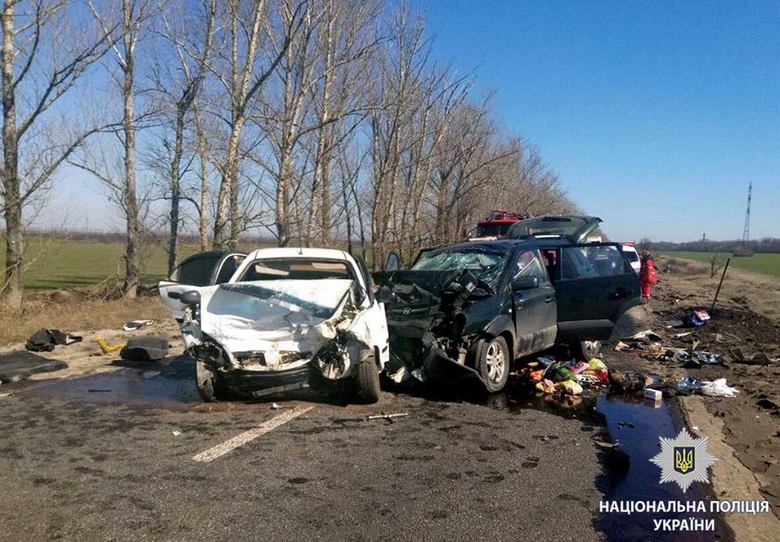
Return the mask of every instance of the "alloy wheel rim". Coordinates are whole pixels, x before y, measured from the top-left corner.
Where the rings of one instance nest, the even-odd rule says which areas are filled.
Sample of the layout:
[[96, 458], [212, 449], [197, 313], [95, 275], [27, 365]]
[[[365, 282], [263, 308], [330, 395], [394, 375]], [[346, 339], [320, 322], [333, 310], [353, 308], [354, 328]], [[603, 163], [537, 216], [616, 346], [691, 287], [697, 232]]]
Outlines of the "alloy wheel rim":
[[497, 383], [502, 380], [505, 369], [504, 365], [505, 360], [503, 351], [497, 343], [495, 342], [489, 344], [486, 354], [486, 363], [488, 371], [488, 379], [493, 383]]

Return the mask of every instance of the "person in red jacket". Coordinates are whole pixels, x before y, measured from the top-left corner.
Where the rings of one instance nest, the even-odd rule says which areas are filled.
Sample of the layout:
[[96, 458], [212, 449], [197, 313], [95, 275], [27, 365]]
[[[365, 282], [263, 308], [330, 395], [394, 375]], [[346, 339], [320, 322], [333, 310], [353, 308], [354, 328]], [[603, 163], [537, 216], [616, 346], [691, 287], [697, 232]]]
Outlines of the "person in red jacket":
[[650, 252], [651, 251], [645, 249], [642, 252], [639, 276], [641, 295], [648, 303], [651, 296], [651, 287], [657, 283], [657, 273], [654, 261]]

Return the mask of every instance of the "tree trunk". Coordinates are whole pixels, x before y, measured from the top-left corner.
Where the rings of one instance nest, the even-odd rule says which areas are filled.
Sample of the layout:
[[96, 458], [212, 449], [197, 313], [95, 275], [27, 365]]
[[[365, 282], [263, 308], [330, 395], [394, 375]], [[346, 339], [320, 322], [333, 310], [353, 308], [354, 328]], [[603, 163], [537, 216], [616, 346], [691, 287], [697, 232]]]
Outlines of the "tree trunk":
[[23, 283], [23, 243], [22, 220], [22, 203], [20, 199], [20, 186], [18, 174], [18, 150], [14, 79], [14, 16], [13, 3], [5, 1], [2, 14], [3, 38], [2, 61], [3, 139], [3, 185], [5, 205], [4, 214], [6, 229], [6, 254], [4, 280], [0, 287], [0, 291], [3, 295], [5, 307], [18, 308], [22, 305]]
[[170, 220], [170, 228], [168, 258], [168, 276], [172, 275], [176, 265], [177, 258], [178, 236], [180, 217], [180, 168], [183, 149], [183, 141], [184, 121], [185, 111], [180, 107], [177, 108], [175, 124], [175, 141], [170, 172], [171, 197]]
[[197, 150], [199, 159], [200, 171], [200, 197], [199, 220], [199, 229], [200, 247], [202, 251], [208, 250], [210, 246], [208, 232], [208, 165], [206, 141], [205, 134], [200, 115], [200, 111], [197, 104], [194, 109], [194, 114], [197, 137]]
[[238, 159], [240, 138], [244, 123], [244, 118], [239, 116], [234, 120], [229, 139], [218, 198], [214, 232], [214, 246], [222, 248], [237, 242], [237, 234], [233, 240], [235, 226], [232, 222], [237, 221], [237, 193]]
[[139, 231], [138, 216], [138, 208], [136, 190], [136, 128], [134, 118], [134, 99], [133, 88], [134, 66], [134, 48], [135, 42], [132, 27], [132, 6], [130, 0], [124, 0], [123, 9], [124, 51], [125, 49], [123, 90], [124, 106], [125, 157], [124, 159], [125, 179], [124, 201], [126, 216], [126, 243], [124, 296], [131, 299], [136, 298], [139, 279], [140, 257], [138, 247], [138, 235]]

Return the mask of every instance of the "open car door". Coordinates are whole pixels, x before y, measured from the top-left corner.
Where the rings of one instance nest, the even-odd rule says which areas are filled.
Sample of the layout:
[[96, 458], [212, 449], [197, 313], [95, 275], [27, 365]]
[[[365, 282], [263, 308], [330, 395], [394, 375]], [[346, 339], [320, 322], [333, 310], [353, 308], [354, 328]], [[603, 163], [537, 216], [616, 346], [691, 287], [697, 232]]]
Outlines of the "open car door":
[[559, 339], [583, 341], [588, 340], [603, 340], [609, 338], [618, 319], [630, 308], [641, 303], [638, 277], [623, 254], [620, 245], [612, 243], [591, 243], [560, 247], [560, 258], [555, 271], [556, 278], [555, 283]]
[[224, 283], [229, 281], [246, 255], [238, 253], [228, 253], [220, 251], [210, 251], [199, 253], [189, 257], [180, 263], [167, 281], [161, 281], [158, 285], [161, 301], [166, 308], [178, 321], [184, 317], [184, 305], [178, 300], [183, 292], [197, 290], [201, 287]]

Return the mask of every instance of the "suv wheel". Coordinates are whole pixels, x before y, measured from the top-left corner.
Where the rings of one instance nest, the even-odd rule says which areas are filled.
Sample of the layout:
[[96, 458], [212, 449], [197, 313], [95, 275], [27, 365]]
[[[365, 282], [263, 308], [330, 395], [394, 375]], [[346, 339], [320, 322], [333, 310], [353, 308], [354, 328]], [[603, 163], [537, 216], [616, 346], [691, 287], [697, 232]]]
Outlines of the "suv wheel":
[[601, 341], [581, 341], [572, 345], [572, 354], [575, 358], [587, 361], [599, 355], [601, 347]]
[[495, 393], [502, 390], [506, 384], [508, 379], [510, 368], [510, 358], [508, 348], [505, 340], [501, 337], [497, 337], [489, 341], [482, 341], [479, 350], [478, 365], [478, 369], [487, 389], [491, 393]]

